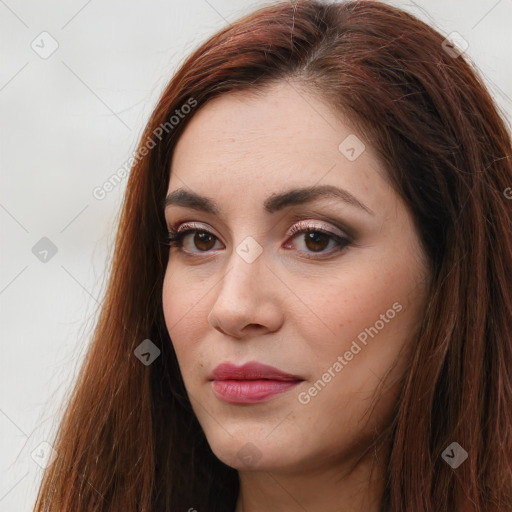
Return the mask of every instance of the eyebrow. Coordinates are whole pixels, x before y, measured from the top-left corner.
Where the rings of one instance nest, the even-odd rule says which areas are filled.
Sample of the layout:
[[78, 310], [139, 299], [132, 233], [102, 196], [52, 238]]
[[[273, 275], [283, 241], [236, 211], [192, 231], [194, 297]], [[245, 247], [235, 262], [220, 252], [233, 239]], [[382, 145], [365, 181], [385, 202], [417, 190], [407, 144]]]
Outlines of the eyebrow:
[[[290, 206], [308, 203], [321, 198], [336, 198], [340, 199], [346, 203], [362, 210], [371, 215], [375, 215], [374, 211], [360, 201], [353, 195], [346, 190], [330, 185], [308, 187], [291, 189], [281, 193], [272, 195], [265, 200], [264, 205], [265, 211], [271, 214]], [[220, 208], [213, 200], [209, 198], [188, 190], [181, 188], [174, 191], [165, 198], [162, 205], [164, 210], [171, 205], [175, 205], [189, 208], [217, 215], [220, 215]]]

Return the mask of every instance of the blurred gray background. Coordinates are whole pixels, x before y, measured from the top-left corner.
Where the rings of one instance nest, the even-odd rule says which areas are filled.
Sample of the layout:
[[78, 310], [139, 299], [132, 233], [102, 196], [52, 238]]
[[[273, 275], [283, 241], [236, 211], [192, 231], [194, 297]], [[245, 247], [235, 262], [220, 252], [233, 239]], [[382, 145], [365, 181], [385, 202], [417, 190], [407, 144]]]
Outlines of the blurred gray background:
[[[0, 68], [0, 226], [2, 241], [0, 248], [0, 512], [31, 512], [44, 466], [51, 462], [52, 451], [48, 443], [57, 426], [61, 408], [82, 361], [104, 292], [105, 272], [112, 252], [117, 218], [126, 183], [126, 179], [100, 200], [92, 192], [124, 165], [135, 150], [143, 128], [163, 88], [184, 58], [210, 35], [245, 13], [271, 2], [224, 0], [152, 1], [88, 0], [56, 1], [0, 0], [1, 63]], [[512, 108], [512, 0], [437, 0], [409, 2], [394, 0], [388, 3], [404, 8], [447, 35], [456, 31], [469, 43], [466, 53], [476, 63], [492, 94], [510, 123]]]

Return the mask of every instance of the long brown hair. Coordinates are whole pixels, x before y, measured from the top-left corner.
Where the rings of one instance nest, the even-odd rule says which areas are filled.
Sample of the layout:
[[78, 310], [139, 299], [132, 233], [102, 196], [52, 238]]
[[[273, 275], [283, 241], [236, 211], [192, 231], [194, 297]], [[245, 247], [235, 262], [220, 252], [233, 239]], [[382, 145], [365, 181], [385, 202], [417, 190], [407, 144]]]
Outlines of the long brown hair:
[[[392, 184], [409, 207], [433, 270], [430, 296], [389, 431], [390, 452], [382, 508], [395, 512], [512, 512], [512, 201], [506, 197], [512, 186], [511, 137], [494, 103], [468, 58], [447, 49], [444, 36], [411, 15], [376, 1], [337, 2], [289, 1], [269, 5], [241, 19], [211, 37], [184, 62], [163, 93], [145, 129], [128, 180], [105, 297], [90, 348], [53, 445], [59, 456], [45, 473], [35, 508], [36, 512], [135, 511], [234, 511], [239, 489], [238, 472], [216, 459], [194, 414], [184, 386], [162, 310], [162, 282], [169, 255], [162, 204], [167, 191], [171, 155], [179, 137], [195, 113], [211, 98], [234, 91], [257, 91], [274, 82], [292, 79], [354, 122], [363, 138], [377, 150]], [[162, 352], [150, 365], [142, 364], [133, 351], [147, 338]], [[441, 455], [455, 441], [467, 451], [467, 459], [455, 470]]]

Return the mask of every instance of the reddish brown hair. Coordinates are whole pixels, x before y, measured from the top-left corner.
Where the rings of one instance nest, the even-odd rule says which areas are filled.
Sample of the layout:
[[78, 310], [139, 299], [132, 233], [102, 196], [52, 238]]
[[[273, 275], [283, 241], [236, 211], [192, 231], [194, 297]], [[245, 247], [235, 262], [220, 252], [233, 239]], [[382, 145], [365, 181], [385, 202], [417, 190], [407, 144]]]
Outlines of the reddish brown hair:
[[[162, 136], [162, 140], [131, 168], [105, 298], [89, 352], [54, 443], [59, 458], [46, 471], [35, 510], [39, 512], [132, 511], [196, 510], [227, 512], [234, 510], [239, 488], [237, 471], [219, 461], [212, 452], [189, 403], [162, 311], [162, 282], [168, 259], [162, 202], [168, 189], [170, 160], [177, 140], [197, 110], [214, 97], [233, 91], [259, 91], [275, 81], [292, 79], [354, 122], [362, 138], [377, 150], [391, 183], [409, 207], [432, 267], [432, 289], [386, 441], [392, 444], [382, 509], [398, 512], [512, 512], [512, 204], [503, 191], [512, 185], [511, 140], [507, 129], [482, 81], [464, 56], [453, 57], [442, 46], [444, 36], [406, 12], [375, 1], [332, 3], [300, 1], [274, 4], [254, 12], [213, 36], [187, 59], [169, 83], [147, 125], [139, 148], [183, 105], [193, 97], [198, 107]], [[155, 363], [145, 367], [134, 355], [134, 349], [147, 337], [162, 351]], [[455, 440], [469, 453], [466, 461], [455, 470], [439, 456]]]

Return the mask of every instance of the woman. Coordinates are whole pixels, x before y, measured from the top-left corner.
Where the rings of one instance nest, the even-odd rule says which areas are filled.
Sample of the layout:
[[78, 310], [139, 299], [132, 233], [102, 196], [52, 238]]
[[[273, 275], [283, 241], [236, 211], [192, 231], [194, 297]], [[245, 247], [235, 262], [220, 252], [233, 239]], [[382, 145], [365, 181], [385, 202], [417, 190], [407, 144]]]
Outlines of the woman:
[[512, 205], [506, 192], [512, 184], [511, 139], [492, 99], [456, 45], [411, 15], [378, 2], [325, 3], [301, 1], [279, 3], [252, 13], [212, 37], [189, 57], [167, 86], [145, 129], [128, 181], [107, 294], [90, 350], [55, 442], [58, 457], [45, 474], [35, 511], [234, 511], [291, 510], [504, 512], [512, 509]]

